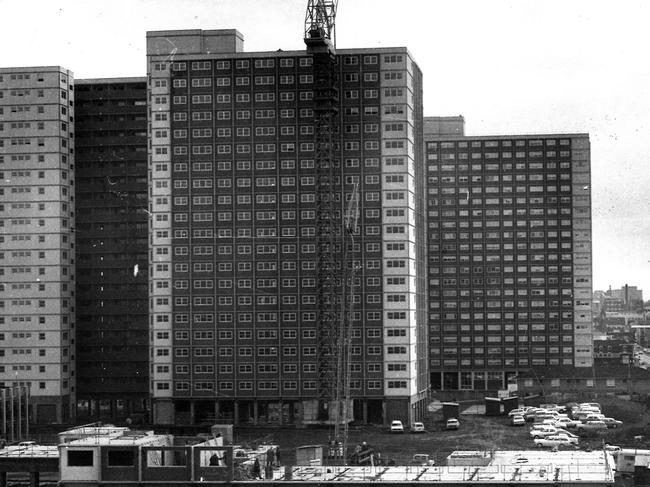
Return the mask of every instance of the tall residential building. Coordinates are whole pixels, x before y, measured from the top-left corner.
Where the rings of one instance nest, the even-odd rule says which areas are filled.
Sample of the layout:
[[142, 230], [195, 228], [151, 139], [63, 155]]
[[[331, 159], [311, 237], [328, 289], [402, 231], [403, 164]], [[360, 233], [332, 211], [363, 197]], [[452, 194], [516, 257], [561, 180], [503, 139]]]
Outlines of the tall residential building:
[[429, 327], [431, 385], [434, 390], [498, 390], [506, 387], [508, 377], [531, 367], [556, 365], [588, 367], [592, 365], [592, 326], [591, 303], [592, 268], [591, 253], [590, 148], [588, 134], [481, 136], [452, 137], [425, 133], [428, 201]]
[[[243, 52], [243, 36], [234, 30], [205, 31], [148, 32], [150, 224], [151, 384], [153, 420], [158, 423], [182, 423], [223, 416], [238, 422], [316, 422], [319, 396], [318, 373], [319, 302], [317, 169], [315, 161], [314, 72], [313, 58], [304, 51]], [[423, 414], [427, 385], [425, 187], [425, 170], [422, 158], [422, 88], [420, 71], [406, 48], [337, 50], [336, 63], [338, 94], [334, 170], [335, 217], [339, 228], [355, 186], [359, 192], [359, 228], [347, 267], [358, 269], [354, 287], [350, 354], [350, 388], [355, 419], [375, 422], [398, 418], [411, 421]], [[336, 253], [340, 253], [344, 237], [337, 235]]]
[[0, 276], [0, 387], [28, 385], [30, 389], [33, 421], [38, 422], [68, 422], [74, 398], [73, 339], [75, 321], [74, 282], [74, 234], [73, 73], [59, 67], [0, 68], [0, 177], [3, 181], [0, 190]]
[[108, 79], [76, 80], [76, 180], [75, 191], [77, 214], [76, 237], [76, 286], [77, 308], [76, 339], [77, 384], [77, 419], [81, 421], [123, 419], [145, 411], [149, 393], [148, 372], [148, 223], [146, 78], [116, 78]]

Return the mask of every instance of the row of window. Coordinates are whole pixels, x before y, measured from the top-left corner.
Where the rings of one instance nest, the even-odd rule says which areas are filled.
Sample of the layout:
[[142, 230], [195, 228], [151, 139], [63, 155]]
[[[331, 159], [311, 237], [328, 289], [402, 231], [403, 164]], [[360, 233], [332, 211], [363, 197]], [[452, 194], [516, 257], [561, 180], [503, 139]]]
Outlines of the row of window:
[[[32, 339], [33, 334], [29, 332], [22, 332], [18, 333], [15, 332], [11, 333], [0, 333], [0, 341], [5, 341], [5, 336], [10, 337], [13, 339]], [[39, 332], [36, 336], [36, 334], [33, 335], [38, 337], [38, 340], [45, 340], [46, 336], [45, 332]]]
[[[214, 120], [229, 121], [233, 119], [232, 115], [235, 115], [234, 119], [239, 120], [251, 120], [253, 113], [256, 120], [263, 120], [292, 119], [296, 118], [296, 109], [292, 108], [283, 108], [276, 111], [275, 109], [260, 109], [252, 111], [248, 109], [236, 110], [215, 110]], [[398, 104], [400, 105], [383, 105], [383, 112], [385, 115], [404, 114], [406, 105]], [[313, 119], [314, 113], [313, 108], [302, 108], [298, 110], [299, 118], [306, 118]], [[360, 116], [360, 107], [356, 106], [351, 107], [343, 107], [343, 113], [348, 116]], [[372, 116], [379, 115], [379, 106], [364, 106], [364, 116]], [[173, 120], [180, 122], [188, 120], [188, 114], [184, 111], [176, 111], [180, 109], [176, 107]], [[173, 103], [176, 105], [187, 105], [187, 96], [173, 96]], [[167, 114], [161, 113], [154, 116], [154, 121], [167, 121]], [[211, 103], [211, 99], [205, 98], [198, 98], [192, 103]], [[158, 97], [159, 104], [167, 104], [167, 97]], [[206, 120], [201, 118], [192, 118], [193, 121]], [[191, 111], [192, 114], [197, 112]]]
[[[191, 70], [196, 71], [225, 70], [231, 70], [234, 66], [235, 70], [248, 69], [252, 66], [257, 69], [263, 69], [274, 68], [276, 65], [276, 58], [259, 58], [255, 59], [214, 60], [194, 61], [189, 64]], [[377, 55], [342, 55], [341, 57], [343, 66], [350, 66], [359, 65], [361, 58], [364, 65], [373, 65], [378, 64], [380, 57]], [[313, 65], [313, 57], [279, 57], [277, 63], [279, 67], [284, 68], [294, 67], [297, 59], [298, 66], [303, 67], [309, 67]], [[153, 71], [165, 71], [171, 68], [173, 72], [186, 71], [188, 68], [188, 62], [158, 62], [153, 64]], [[381, 60], [386, 64], [399, 64], [404, 62], [404, 56], [400, 54], [385, 54]]]
[[[190, 131], [193, 138], [210, 138], [214, 135], [212, 128], [206, 127], [201, 128], [195, 128]], [[256, 126], [254, 134], [259, 137], [264, 136], [276, 136], [276, 126]], [[293, 125], [284, 125], [279, 127], [278, 133], [283, 136], [294, 136], [297, 128]], [[217, 127], [214, 132], [217, 138], [225, 137], [231, 138], [233, 131], [230, 127]], [[375, 123], [363, 123], [364, 133], [379, 133], [379, 124]], [[344, 126], [344, 133], [349, 134], [360, 133], [361, 124], [348, 124]], [[187, 129], [174, 129], [172, 133], [174, 139], [182, 139], [187, 138], [190, 133]], [[238, 137], [247, 137], [251, 136], [251, 127], [235, 127], [235, 132]], [[308, 135], [313, 136], [314, 132], [314, 125], [299, 125], [300, 135]], [[385, 124], [384, 128], [384, 132], [403, 131], [404, 124]], [[158, 129], [153, 132], [154, 138], [167, 138], [169, 132], [165, 129]], [[206, 114], [202, 120], [211, 120], [212, 116], [212, 112], [193, 112], [193, 120], [196, 115]], [[437, 178], [432, 177], [428, 178], [430, 183], [437, 182]]]
[[[32, 138], [15, 138], [8, 138], [0, 139], [0, 147], [36, 145], [40, 147], [45, 147], [45, 138], [30, 139]], [[68, 143], [67, 139], [56, 137], [51, 137], [58, 140], [59, 140], [61, 147], [67, 147]]]
[[[278, 390], [279, 385], [277, 381], [259, 381], [256, 383], [258, 391], [271, 391]], [[192, 382], [195, 391], [212, 391], [215, 389], [215, 382]], [[250, 381], [237, 381], [237, 389], [240, 391], [253, 391], [254, 382]], [[230, 381], [219, 381], [216, 386], [221, 391], [230, 391], [234, 390], [234, 382]], [[366, 385], [367, 389], [376, 390], [381, 390], [383, 386], [383, 381], [379, 380], [367, 380]], [[397, 388], [407, 388], [407, 381], [387, 381], [387, 387], [392, 389]], [[175, 383], [175, 391], [190, 391], [190, 382], [179, 381]], [[317, 381], [311, 381], [307, 380], [302, 382], [302, 390], [317, 390]], [[297, 390], [298, 381], [282, 381], [282, 388], [285, 390]], [[156, 390], [170, 390], [170, 384], [167, 382], [156, 381]], [[360, 380], [350, 380], [350, 388], [356, 390], [361, 389], [362, 383]]]
[[[190, 374], [191, 367], [194, 374], [214, 374], [217, 369], [220, 375], [228, 375], [234, 373], [235, 367], [233, 364], [213, 364], [204, 363], [200, 364], [196, 364], [192, 367], [188, 364], [176, 364], [173, 371], [177, 374]], [[278, 373], [280, 366], [276, 363], [261, 363], [256, 366], [259, 373]], [[366, 373], [381, 373], [384, 366], [384, 361], [379, 362], [371, 362], [366, 364]], [[386, 363], [385, 366], [387, 372], [395, 372], [406, 371], [407, 364], [403, 363]], [[297, 374], [299, 370], [299, 364], [295, 363], [282, 364], [282, 374]], [[236, 373], [243, 374], [253, 373], [255, 365], [250, 364], [238, 364]], [[303, 373], [317, 373], [317, 363], [303, 363], [301, 368]], [[363, 364], [359, 362], [351, 362], [349, 366], [350, 371], [354, 373], [361, 373], [363, 369]], [[156, 365], [156, 372], [161, 374], [170, 372], [171, 366], [167, 365]]]
[[521, 367], [538, 366], [561, 365], [573, 365], [574, 361], [572, 357], [535, 357], [531, 358], [490, 358], [486, 359], [482, 358], [444, 359], [430, 359], [430, 367], [433, 369], [441, 369], [445, 370], [454, 369], [460, 367], [476, 368], [489, 367], [501, 368], [506, 367]]
[[[230, 340], [234, 339], [234, 330], [219, 330], [216, 332], [212, 330], [195, 330], [192, 335], [188, 330], [179, 330], [174, 332], [174, 341], [190, 340], [190, 335], [195, 340], [214, 340], [217, 336], [219, 340]], [[265, 329], [258, 329], [256, 335], [257, 339], [261, 340], [270, 339], [278, 339], [280, 334], [278, 329], [270, 328]], [[212, 313], [193, 314], [195, 323], [212, 323], [214, 318]], [[298, 339], [298, 330], [294, 329], [286, 329], [282, 331], [282, 340]], [[387, 337], [406, 336], [406, 329], [390, 328], [385, 331]], [[366, 331], [366, 338], [381, 338], [382, 334], [382, 328], [368, 328]], [[317, 339], [317, 329], [313, 329], [303, 329], [301, 335], [303, 339]], [[253, 330], [239, 330], [238, 335], [239, 340], [253, 339]], [[169, 340], [171, 335], [169, 331], [157, 331], [155, 336], [157, 340]], [[355, 332], [353, 338], [361, 338], [361, 329], [355, 328]], [[20, 335], [16, 333], [12, 335]]]
[[[257, 279], [255, 287], [259, 289], [270, 288], [275, 289], [279, 285], [283, 288], [296, 288], [299, 284], [301, 288], [312, 288], [316, 287], [316, 279], [311, 277], [298, 279], [292, 278], [285, 278], [281, 280], [271, 278], [263, 279]], [[238, 290], [247, 289], [252, 289], [252, 279], [239, 279], [235, 281], [230, 279], [218, 279], [217, 283], [218, 289], [233, 289], [233, 282], [236, 282]], [[211, 279], [194, 279], [191, 286], [195, 289], [213, 289], [215, 286], [215, 281]], [[387, 285], [405, 285], [406, 281], [406, 277], [386, 277]], [[365, 277], [365, 285], [368, 287], [377, 287], [381, 285], [381, 278], [377, 277]], [[188, 289], [189, 285], [189, 280], [174, 280], [174, 289]], [[31, 286], [31, 284], [21, 284], [12, 284], [12, 289], [31, 289], [31, 287], [19, 288], [14, 286]], [[361, 278], [355, 278], [354, 285], [361, 285]], [[239, 298], [248, 299], [252, 297], [240, 294]], [[208, 263], [211, 268], [213, 263]], [[199, 266], [204, 268], [209, 266]]]
[[[215, 319], [221, 326], [234, 323], [234, 315], [230, 313], [202, 313], [192, 313], [191, 317], [194, 323], [212, 323]], [[282, 326], [292, 326], [289, 324], [297, 322], [298, 312], [283, 312], [279, 314], [273, 313], [277, 321], [278, 315], [281, 319]], [[406, 311], [387, 311], [385, 317], [384, 322], [392, 322], [406, 319], [407, 315]], [[173, 319], [176, 325], [182, 326], [190, 323], [190, 314], [184, 313], [175, 313]], [[242, 340], [253, 339], [253, 331], [248, 329], [242, 329], [237, 331], [237, 339]], [[376, 311], [368, 311], [365, 315], [366, 321], [380, 321], [383, 313]], [[237, 313], [236, 317], [239, 323], [252, 323], [252, 313]], [[391, 328], [386, 331], [388, 337], [405, 337], [405, 330]], [[292, 339], [297, 338], [297, 331], [293, 329], [283, 330], [283, 338]], [[170, 315], [158, 314], [156, 318], [156, 323], [169, 323]], [[361, 321], [362, 312], [354, 310], [351, 314], [351, 320], [357, 322]], [[361, 332], [360, 328], [352, 327], [351, 332], [352, 338], [361, 338]], [[232, 336], [233, 330], [220, 330], [218, 336], [222, 339], [222, 332], [225, 338]], [[301, 317], [306, 321], [314, 321], [314, 313], [304, 313]], [[257, 317], [262, 318], [264, 322], [268, 322], [268, 313], [260, 313]], [[167, 339], [164, 334], [169, 332], [162, 332], [161, 339]]]
[[[225, 312], [217, 313], [217, 322], [224, 324], [242, 324], [253, 323], [253, 317], [257, 323], [268, 323], [277, 324], [280, 317], [283, 323], [296, 323], [299, 316], [301, 322], [314, 322], [316, 319], [316, 313], [312, 312], [284, 312], [280, 313], [272, 311], [254, 313], [248, 312], [229, 313]], [[187, 313], [174, 313], [173, 320], [176, 326], [180, 326], [189, 324], [190, 315]], [[382, 321], [382, 313], [379, 311], [368, 311], [365, 315], [365, 321]], [[155, 323], [170, 323], [172, 319], [171, 315], [165, 314], [155, 314]], [[352, 321], [361, 321], [361, 312], [356, 310], [352, 316]], [[189, 298], [184, 297], [182, 298], [174, 298], [180, 303], [189, 303]], [[402, 320], [406, 319], [406, 314], [398, 318], [390, 318], [390, 311], [388, 319], [398, 320]], [[393, 311], [394, 314], [400, 314], [396, 311]], [[204, 302], [199, 299], [199, 303]]]
[[[0, 357], [5, 357], [10, 355], [31, 355], [34, 350], [27, 348], [14, 348], [10, 349], [0, 348]], [[46, 349], [37, 349], [38, 357], [46, 357]], [[62, 348], [61, 352], [64, 357], [67, 357], [68, 353], [68, 348]], [[58, 354], [58, 349], [54, 351]]]
[[493, 148], [502, 147], [506, 148], [513, 147], [540, 147], [545, 146], [549, 147], [560, 146], [567, 147], [571, 145], [571, 139], [520, 139], [518, 140], [483, 140], [461, 141], [451, 141], [439, 142], [431, 141], [426, 144], [427, 149], [437, 150], [438, 149], [446, 150], [453, 149], [465, 149], [469, 147], [474, 148]]
[[[179, 347], [174, 348], [174, 356], [178, 358], [189, 357], [191, 350], [194, 357], [235, 357], [235, 350], [238, 357], [252, 357], [253, 355], [261, 357], [274, 357], [280, 355], [280, 348], [271, 346], [260, 346], [255, 348], [246, 346], [239, 346], [235, 348], [231, 347], [195, 347], [191, 348]], [[408, 351], [407, 346], [395, 345], [393, 346], [386, 346], [386, 354], [391, 355], [406, 355]], [[367, 355], [382, 355], [384, 347], [381, 345], [366, 345], [365, 350]], [[281, 350], [281, 356], [297, 356], [299, 348], [295, 346], [284, 346]], [[300, 350], [301, 356], [317, 356], [317, 347], [313, 346], [303, 346]], [[171, 355], [171, 349], [167, 348], [155, 348], [155, 355], [158, 357], [165, 357]], [[355, 345], [350, 345], [350, 353], [354, 356], [362, 354], [363, 347]]]
[[[285, 261], [279, 266], [277, 260], [261, 261], [257, 261], [254, 266], [252, 261], [237, 261], [236, 272], [252, 272], [254, 267], [257, 272], [275, 272], [279, 269], [286, 271], [294, 271], [298, 270], [298, 262], [293, 260]], [[300, 269], [303, 271], [312, 271], [316, 270], [316, 260], [312, 260], [300, 259]], [[218, 262], [216, 266], [216, 272], [232, 272], [235, 267], [232, 261], [226, 262]], [[369, 259], [365, 261], [365, 268], [369, 270], [377, 270], [381, 268], [381, 260]], [[175, 265], [175, 272], [189, 272], [189, 264], [180, 263]], [[406, 264], [402, 265], [401, 260], [391, 261], [390, 268], [405, 268]], [[212, 255], [211, 250], [199, 249], [195, 255]], [[156, 252], [157, 255], [165, 255], [166, 248], [157, 247]], [[156, 283], [157, 288], [167, 287], [167, 284], [161, 284]], [[340, 263], [336, 266], [341, 267]], [[159, 281], [162, 283], [168, 281]]]
[[[190, 167], [189, 163], [179, 162], [173, 164], [173, 172], [186, 172], [190, 169], [195, 172], [208, 171], [213, 171], [215, 167], [217, 171], [233, 171], [233, 161], [201, 161], [199, 162], [193, 162]], [[297, 168], [296, 160], [292, 159], [282, 159], [278, 161], [274, 159], [255, 160], [255, 170], [262, 170], [275, 169], [276, 166], [283, 170], [293, 170]], [[387, 167], [398, 167], [405, 166], [406, 162], [405, 157], [383, 157], [383, 164]], [[249, 171], [253, 168], [251, 160], [237, 160], [234, 165], [234, 169], [238, 171]], [[376, 157], [367, 157], [363, 159], [363, 164], [365, 168], [379, 168], [380, 159]], [[344, 168], [359, 168], [361, 162], [359, 158], [344, 158]], [[304, 169], [311, 170], [315, 168], [315, 159], [300, 159], [299, 169]], [[153, 167], [155, 171], [168, 171], [169, 167], [167, 163], [156, 162]], [[335, 160], [333, 166], [336, 170], [341, 167], [341, 161]], [[386, 182], [397, 182], [394, 180], [388, 180], [388, 177], [399, 177], [399, 175], [386, 176]], [[359, 176], [349, 176], [350, 178]], [[355, 181], [351, 180], [349, 184]]]
[[[4, 98], [5, 93], [7, 97], [25, 97], [32, 96], [32, 89], [13, 89], [11, 90], [5, 90], [7, 91], [0, 90], [0, 99]], [[37, 97], [45, 97], [45, 90], [41, 89], [36, 89], [35, 93]], [[68, 93], [64, 90], [60, 90], [60, 98], [65, 101], [68, 97]]]

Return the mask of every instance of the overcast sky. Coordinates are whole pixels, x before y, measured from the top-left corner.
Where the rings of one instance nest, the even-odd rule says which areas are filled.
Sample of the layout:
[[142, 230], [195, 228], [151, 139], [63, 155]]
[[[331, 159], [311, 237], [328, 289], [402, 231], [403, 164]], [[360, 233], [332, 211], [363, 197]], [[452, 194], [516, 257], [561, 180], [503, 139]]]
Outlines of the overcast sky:
[[[646, 166], [650, 148], [650, 2], [643, 0], [399, 0], [340, 0], [336, 25], [337, 45], [341, 48], [393, 46], [407, 46], [424, 73], [424, 115], [464, 115], [467, 135], [576, 132], [589, 132], [591, 140], [593, 204], [594, 289], [617, 288], [626, 283], [642, 287], [650, 300], [650, 172]], [[0, 0], [0, 46], [0, 66], [61, 65], [75, 72], [75, 78], [145, 76], [145, 34], [147, 30], [237, 28], [244, 36], [245, 51], [304, 49], [303, 28], [306, 0]]]

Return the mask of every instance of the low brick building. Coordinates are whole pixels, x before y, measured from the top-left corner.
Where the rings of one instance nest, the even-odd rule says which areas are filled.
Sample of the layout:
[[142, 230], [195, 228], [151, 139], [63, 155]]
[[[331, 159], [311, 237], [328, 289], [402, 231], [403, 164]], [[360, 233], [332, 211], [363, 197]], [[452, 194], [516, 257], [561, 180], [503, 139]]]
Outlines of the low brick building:
[[558, 366], [532, 369], [518, 375], [517, 380], [518, 394], [522, 397], [534, 395], [541, 395], [556, 401], [574, 401], [611, 395], [634, 395], [647, 396], [650, 392], [650, 371], [633, 366], [612, 364], [607, 366], [601, 366], [597, 365], [593, 368], [582, 368]]

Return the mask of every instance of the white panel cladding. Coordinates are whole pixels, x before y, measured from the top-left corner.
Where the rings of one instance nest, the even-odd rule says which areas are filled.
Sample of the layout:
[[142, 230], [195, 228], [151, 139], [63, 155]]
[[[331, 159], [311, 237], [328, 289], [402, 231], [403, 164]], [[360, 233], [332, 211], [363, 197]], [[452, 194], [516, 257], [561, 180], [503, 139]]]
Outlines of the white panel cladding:
[[170, 70], [173, 65], [162, 56], [150, 56], [148, 66], [148, 118], [149, 122], [148, 137], [150, 143], [148, 160], [150, 197], [149, 208], [149, 232], [151, 245], [149, 258], [150, 294], [150, 355], [151, 363], [150, 378], [150, 389], [154, 398], [171, 397], [173, 392], [172, 381], [172, 326], [173, 322], [172, 307], [173, 303], [172, 288], [171, 207], [172, 193], [171, 173], [172, 169], [170, 140], [171, 130], [170, 95], [171, 89]]
[[0, 200], [3, 210], [0, 251], [6, 260], [0, 317], [6, 354], [1, 361], [0, 382], [29, 386], [32, 396], [68, 396], [74, 405], [74, 342], [71, 329], [75, 322], [74, 279], [74, 155], [73, 149], [74, 119], [73, 73], [59, 67], [39, 67], [35, 68], [0, 68], [0, 171], [3, 184]]
[[415, 204], [413, 103], [411, 66], [412, 62], [405, 50], [392, 53], [381, 53], [381, 93], [382, 167], [383, 275], [385, 384], [384, 391], [386, 396], [409, 396], [416, 393], [417, 354], [416, 315], [416, 283]]
[[592, 313], [590, 303], [592, 292], [591, 213], [590, 143], [587, 136], [572, 137], [572, 199], [573, 257], [574, 339], [574, 364], [579, 367], [588, 367], [593, 365]]

